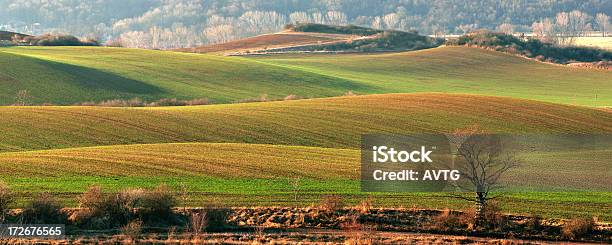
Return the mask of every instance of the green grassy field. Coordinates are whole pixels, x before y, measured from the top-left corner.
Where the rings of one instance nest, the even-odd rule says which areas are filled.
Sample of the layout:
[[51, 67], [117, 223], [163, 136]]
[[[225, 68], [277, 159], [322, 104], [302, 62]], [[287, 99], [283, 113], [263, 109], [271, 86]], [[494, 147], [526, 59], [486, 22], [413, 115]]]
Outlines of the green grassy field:
[[[370, 133], [393, 134], [424, 133], [442, 133], [477, 124], [488, 131], [503, 133], [612, 133], [612, 111], [600, 107], [612, 105], [611, 71], [573, 68], [544, 64], [496, 52], [462, 47], [445, 47], [414, 52], [378, 54], [314, 55], [293, 55], [250, 57], [235, 57], [130, 49], [79, 47], [18, 47], [0, 49], [0, 104], [13, 104], [17, 91], [28, 90], [34, 103], [71, 104], [84, 101], [139, 97], [149, 101], [164, 98], [208, 98], [217, 103], [228, 103], [265, 94], [272, 98], [281, 98], [290, 94], [317, 99], [270, 102], [179, 107], [117, 108], [71, 106], [0, 106], [0, 180], [8, 183], [20, 195], [18, 207], [35, 194], [46, 191], [56, 194], [69, 205], [74, 205], [76, 196], [95, 183], [111, 191], [132, 187], [151, 187], [164, 183], [188, 194], [188, 205], [199, 205], [212, 199], [231, 205], [309, 205], [318, 202], [323, 195], [333, 193], [342, 194], [349, 203], [356, 203], [373, 194], [378, 205], [429, 208], [466, 208], [470, 203], [431, 193], [394, 194], [360, 193], [359, 188], [358, 150], [361, 135]], [[573, 192], [577, 189], [606, 189], [608, 185], [610, 151], [583, 152], [602, 161], [585, 162], [573, 155], [562, 161], [547, 153], [531, 156], [532, 160], [508, 176], [511, 192], [502, 197], [505, 212], [535, 213], [551, 217], [599, 216], [604, 220], [611, 220], [612, 196], [610, 192]], [[295, 202], [292, 183], [295, 176], [300, 176], [300, 198]], [[341, 95], [350, 90], [369, 95], [322, 98]], [[558, 184], [566, 184], [573, 188], [559, 190]], [[512, 177], [530, 175], [513, 183]], [[549, 192], [533, 192], [529, 187]]]
[[0, 144], [0, 152], [110, 145], [181, 142], [219, 142], [252, 143], [345, 148], [359, 148], [361, 134], [372, 133], [427, 133], [446, 132], [476, 124], [494, 132], [514, 133], [529, 132], [563, 132], [567, 133], [594, 132], [612, 132], [612, 114], [606, 111], [587, 107], [563, 105], [518, 99], [469, 95], [424, 94], [394, 94], [345, 97], [291, 101], [185, 107], [137, 108], [69, 107], [0, 107], [0, 127], [4, 129]]
[[[489, 51], [476, 48], [456, 47], [443, 47], [432, 49], [399, 53], [365, 55], [361, 54], [339, 55], [331, 57], [327, 55], [295, 56], [270, 56], [258, 59], [259, 61], [280, 66], [359, 82], [377, 88], [373, 91], [380, 93], [387, 93], [395, 91], [410, 92], [453, 92], [502, 96], [532, 99], [557, 103], [596, 106], [608, 106], [612, 104], [612, 91], [611, 72], [587, 69], [573, 69], [556, 65], [544, 64], [499, 52]], [[366, 93], [370, 91], [356, 91]]]
[[[151, 187], [165, 182], [180, 190], [184, 187], [189, 194], [188, 205], [199, 205], [203, 200], [216, 199], [231, 205], [309, 205], [317, 202], [324, 194], [337, 193], [346, 197], [349, 203], [355, 203], [373, 194], [380, 206], [415, 206], [425, 208], [465, 208], [470, 204], [436, 194], [417, 193], [409, 194], [385, 194], [359, 193], [358, 148], [361, 133], [427, 133], [444, 132], [478, 123], [484, 128], [497, 132], [549, 133], [612, 132], [612, 114], [601, 109], [499, 97], [427, 93], [356, 96], [293, 101], [187, 107], [135, 108], [69, 107], [0, 107], [1, 125], [5, 130], [0, 141], [4, 153], [0, 153], [0, 179], [14, 187], [21, 196], [21, 203], [40, 192], [47, 191], [57, 194], [68, 204], [74, 205], [75, 197], [90, 185], [99, 184], [112, 191], [130, 187]], [[513, 175], [509, 175], [509, 194], [504, 195], [505, 210], [511, 212], [537, 212], [554, 217], [562, 217], [598, 215], [606, 219], [612, 219], [601, 211], [610, 206], [610, 193], [586, 192], [567, 192], [570, 188], [553, 188], [561, 183], [580, 189], [606, 189], [606, 181], [597, 181], [609, 174], [608, 160], [611, 152], [586, 152], [590, 155], [599, 154], [603, 162], [584, 163], [577, 159], [561, 162], [548, 155], [538, 156], [512, 174], [522, 177], [512, 182]], [[301, 177], [301, 198], [294, 202], [291, 181], [296, 176]], [[207, 143], [125, 145], [139, 143], [162, 143], [167, 142], [236, 142], [227, 144]], [[546, 192], [525, 192], [525, 188], [560, 191], [566, 194]], [[117, 145], [84, 148], [78, 146]], [[544, 164], [549, 171], [541, 171]], [[572, 181], [559, 182], [559, 178]]]
[[13, 104], [18, 90], [28, 90], [34, 103], [73, 104], [79, 102], [120, 98], [127, 99], [138, 97], [149, 101], [164, 98], [177, 98], [181, 99], [208, 98], [215, 103], [225, 103], [267, 95], [271, 98], [282, 98], [290, 94], [306, 97], [323, 97], [338, 96], [350, 90], [363, 94], [410, 92], [451, 92], [506, 96], [569, 104], [596, 106], [612, 106], [612, 88], [610, 81], [610, 71], [571, 68], [539, 63], [501, 53], [472, 48], [458, 47], [445, 47], [414, 52], [370, 55], [313, 55], [257, 57], [253, 58], [216, 56], [212, 55], [130, 49], [90, 47], [16, 47], [0, 49], [0, 104]]
[[[244, 144], [194, 143], [176, 144], [127, 145], [9, 153], [0, 153], [0, 178], [9, 183], [19, 194], [21, 203], [40, 192], [50, 192], [59, 196], [67, 205], [74, 205], [78, 194], [92, 185], [101, 185], [108, 191], [117, 191], [128, 188], [151, 188], [160, 184], [168, 184], [179, 193], [183, 192], [188, 194], [185, 205], [195, 206], [208, 202], [221, 202], [231, 205], [310, 205], [318, 202], [324, 194], [342, 194], [351, 205], [372, 195], [378, 206], [433, 208], [467, 208], [469, 204], [450, 197], [443, 193], [360, 193], [359, 188], [359, 151], [327, 148]], [[603, 191], [610, 183], [601, 176], [606, 174], [607, 160], [612, 154], [610, 150], [601, 152], [602, 162], [579, 163], [574, 159], [566, 160], [564, 154], [552, 154], [545, 157], [556, 164], [544, 172], [540, 171], [543, 163], [538, 160], [542, 157], [525, 158], [523, 166], [510, 172], [502, 195], [505, 211], [526, 213], [535, 212], [553, 217], [598, 216], [605, 220], [611, 220], [612, 216], [602, 211], [610, 206], [610, 193], [584, 191], [589, 187]], [[294, 180], [299, 177], [299, 200], [294, 200]], [[546, 191], [556, 184], [558, 192], [537, 192], [534, 190]], [[574, 158], [593, 154], [593, 152], [571, 154]], [[574, 182], [557, 182], [559, 178], [563, 179], [570, 178]], [[569, 185], [583, 191], [571, 192]], [[563, 203], [573, 205], [560, 208]]]

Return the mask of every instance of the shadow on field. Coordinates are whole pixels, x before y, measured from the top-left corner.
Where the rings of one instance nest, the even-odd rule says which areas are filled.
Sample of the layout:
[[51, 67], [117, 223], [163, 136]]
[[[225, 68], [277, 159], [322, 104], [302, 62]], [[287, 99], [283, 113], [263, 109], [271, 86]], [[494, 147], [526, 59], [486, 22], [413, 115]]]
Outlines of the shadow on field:
[[124, 77], [117, 74], [82, 66], [74, 65], [48, 60], [33, 57], [10, 54], [6, 54], [7, 55], [15, 56], [14, 59], [30, 60], [30, 62], [37, 64], [43, 67], [47, 67], [49, 71], [73, 78], [64, 80], [64, 82], [86, 89], [103, 90], [110, 92], [129, 93], [137, 95], [140, 94], [152, 95], [150, 94], [160, 94], [164, 92], [161, 88], [144, 82]]

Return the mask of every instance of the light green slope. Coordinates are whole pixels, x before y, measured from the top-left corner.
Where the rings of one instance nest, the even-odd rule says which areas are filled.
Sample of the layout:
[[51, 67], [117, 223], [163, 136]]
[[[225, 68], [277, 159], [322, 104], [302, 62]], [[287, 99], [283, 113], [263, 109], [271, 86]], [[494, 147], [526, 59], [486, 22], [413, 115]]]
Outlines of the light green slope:
[[271, 98], [282, 98], [290, 94], [306, 97], [323, 97], [338, 96], [350, 90], [363, 94], [409, 92], [454, 92], [506, 96], [569, 104], [596, 106], [612, 106], [612, 72], [608, 71], [566, 67], [540, 63], [501, 53], [466, 47], [447, 47], [411, 52], [383, 54], [317, 55], [287, 55], [263, 57], [226, 57], [210, 55], [131, 49], [92, 47], [18, 47], [0, 49], [0, 104], [13, 104], [18, 90], [28, 90], [34, 103], [73, 104], [79, 102], [119, 98], [127, 99], [139, 97], [149, 101], [164, 98], [178, 98], [182, 99], [209, 98], [215, 103], [225, 103], [267, 95]]
[[191, 99], [198, 98], [207, 98], [216, 103], [228, 103], [267, 95], [276, 98], [282, 98], [291, 94], [297, 94], [308, 97], [321, 97], [338, 96], [352, 89], [369, 90], [361, 84], [342, 79], [268, 65], [241, 58], [222, 57], [209, 55], [130, 49], [93, 47], [18, 47], [0, 49], [0, 104], [14, 104], [17, 91], [26, 90], [30, 93], [32, 103], [50, 103], [62, 105], [69, 105], [80, 102], [97, 101], [120, 98], [129, 99], [137, 97], [149, 101], [165, 98]]
[[[351, 80], [374, 88], [376, 93], [403, 92], [453, 92], [505, 96], [538, 100], [558, 103], [597, 106], [612, 106], [612, 71], [580, 68], [572, 68], [559, 65], [546, 64], [498, 52], [466, 47], [442, 47], [438, 48], [411, 52], [383, 54], [311, 55], [288, 55], [257, 57], [259, 61], [299, 70]], [[358, 92], [368, 93], [372, 92], [354, 89]]]

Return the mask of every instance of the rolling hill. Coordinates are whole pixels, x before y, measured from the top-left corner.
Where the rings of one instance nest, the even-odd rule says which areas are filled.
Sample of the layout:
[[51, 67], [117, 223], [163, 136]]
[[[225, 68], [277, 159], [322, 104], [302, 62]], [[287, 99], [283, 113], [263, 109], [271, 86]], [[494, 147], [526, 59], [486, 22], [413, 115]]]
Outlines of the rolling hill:
[[612, 114], [604, 110], [500, 97], [422, 93], [418, 94], [398, 94], [355, 96], [307, 100], [185, 107], [131, 108], [74, 107], [0, 107], [0, 127], [4, 129], [0, 144], [0, 152], [108, 145], [179, 142], [223, 142], [272, 144], [344, 148], [358, 148], [361, 135], [367, 133], [424, 133], [445, 132], [479, 123], [483, 128], [496, 132], [512, 133], [523, 132], [612, 132]]
[[[195, 177], [233, 179], [282, 179], [299, 178], [326, 181], [343, 180], [358, 181], [359, 177], [360, 150], [328, 148], [235, 143], [168, 143], [166, 144], [122, 145], [21, 152], [0, 153], [0, 177], [6, 178], [97, 177], [107, 177], [140, 178], [149, 177], [166, 178]], [[502, 181], [507, 188], [518, 190], [559, 190], [568, 191], [572, 189], [593, 190], [606, 190], [612, 184], [612, 180], [606, 178], [608, 166], [607, 160], [612, 156], [612, 149], [568, 152], [526, 153], [520, 154], [522, 165], [512, 170]], [[592, 160], [584, 161], [585, 157]]]
[[0, 49], [0, 104], [13, 104], [18, 91], [27, 90], [30, 96], [30, 102], [37, 104], [50, 103], [61, 105], [121, 98], [126, 99], [137, 97], [150, 101], [165, 98], [189, 99], [198, 98], [208, 98], [214, 103], [229, 103], [265, 95], [272, 99], [281, 98], [291, 94], [307, 98], [328, 97], [341, 95], [351, 90], [358, 94], [424, 92], [468, 93], [521, 98], [560, 103], [596, 106], [612, 106], [612, 88], [609, 77], [612, 71], [571, 68], [540, 63], [501, 53], [474, 48], [456, 47], [445, 47], [419, 51], [384, 54], [308, 55], [285, 55], [251, 58], [130, 49], [91, 47], [17, 47]]
[[[8, 181], [17, 193], [26, 199], [42, 192], [52, 192], [64, 202], [74, 204], [77, 196], [91, 185], [99, 185], [109, 191], [117, 191], [127, 188], [150, 188], [165, 183], [188, 194], [183, 200], [189, 205], [201, 205], [202, 202], [220, 200], [223, 204], [241, 206], [268, 205], [311, 205], [320, 201], [321, 194], [341, 194], [347, 203], [355, 203], [368, 197], [375, 197], [376, 205], [395, 207], [407, 205], [424, 208], [466, 208], [471, 204], [439, 193], [363, 193], [359, 191], [359, 151], [327, 148], [224, 143], [181, 143], [173, 144], [126, 145], [38, 151], [0, 153], [0, 179]], [[588, 152], [573, 153], [571, 157], [561, 154], [545, 155], [546, 162], [539, 161], [541, 156], [527, 158], [519, 168], [512, 170], [505, 181], [507, 189], [513, 191], [498, 198], [504, 205], [504, 210], [516, 213], [531, 213], [535, 211], [547, 217], [597, 216], [604, 220], [611, 220], [612, 216], [604, 212], [610, 205], [610, 193], [584, 190], [604, 190], [609, 187], [610, 180], [605, 178], [608, 167], [607, 159], [612, 155], [612, 150], [598, 152]], [[584, 162], [580, 156], [597, 154], [600, 161]], [[295, 200], [294, 194], [297, 187], [299, 199]]]
[[352, 37], [351, 35], [316, 33], [310, 33], [287, 31], [277, 33], [267, 34], [223, 43], [207, 45], [193, 48], [178, 49], [174, 51], [201, 53], [212, 53], [221, 54], [233, 52], [249, 52], [257, 50], [261, 50], [279, 48], [283, 47], [313, 44], [342, 40], [346, 40]]
[[[377, 93], [387, 93], [395, 91], [408, 92], [452, 92], [506, 96], [518, 98], [525, 98], [558, 103], [597, 106], [608, 106], [612, 104], [612, 71], [575, 68], [546, 64], [499, 52], [463, 47], [443, 47], [410, 52], [364, 55], [358, 54], [336, 55], [332, 58], [328, 55], [280, 55], [257, 57], [258, 61], [303, 71], [345, 79], [374, 87]], [[354, 90], [363, 93], [370, 92]]]

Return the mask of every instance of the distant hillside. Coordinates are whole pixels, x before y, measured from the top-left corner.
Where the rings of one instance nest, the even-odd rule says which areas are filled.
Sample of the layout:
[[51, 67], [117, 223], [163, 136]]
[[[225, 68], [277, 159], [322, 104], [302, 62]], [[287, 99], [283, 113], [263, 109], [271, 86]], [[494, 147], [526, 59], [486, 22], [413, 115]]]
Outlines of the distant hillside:
[[286, 26], [286, 30], [279, 33], [258, 36], [225, 43], [205, 46], [188, 49], [179, 49], [178, 51], [205, 53], [213, 52], [234, 55], [265, 54], [296, 52], [367, 52], [416, 50], [435, 47], [439, 46], [443, 41], [420, 35], [416, 32], [386, 31], [356, 26], [337, 26], [317, 24], [291, 24]]
[[574, 133], [593, 132], [607, 133], [612, 131], [612, 113], [597, 109], [501, 97], [432, 93], [387, 94], [290, 101], [185, 107], [137, 108], [69, 107], [0, 107], [0, 126], [3, 130], [3, 135], [0, 139], [0, 152], [63, 148], [103, 145], [180, 142], [229, 142], [311, 146], [359, 149], [361, 134], [384, 132], [390, 134], [449, 132], [457, 128], [478, 124], [494, 132], [517, 133], [570, 132]]
[[244, 52], [254, 50], [265, 50], [271, 48], [275, 48], [300, 45], [313, 44], [330, 41], [347, 39], [348, 37], [344, 35], [318, 35], [310, 33], [305, 33], [286, 31], [287, 32], [282, 32], [257, 36], [224, 43], [201, 46], [200, 47], [179, 49], [175, 51], [202, 53], [212, 53], [235, 52]]

